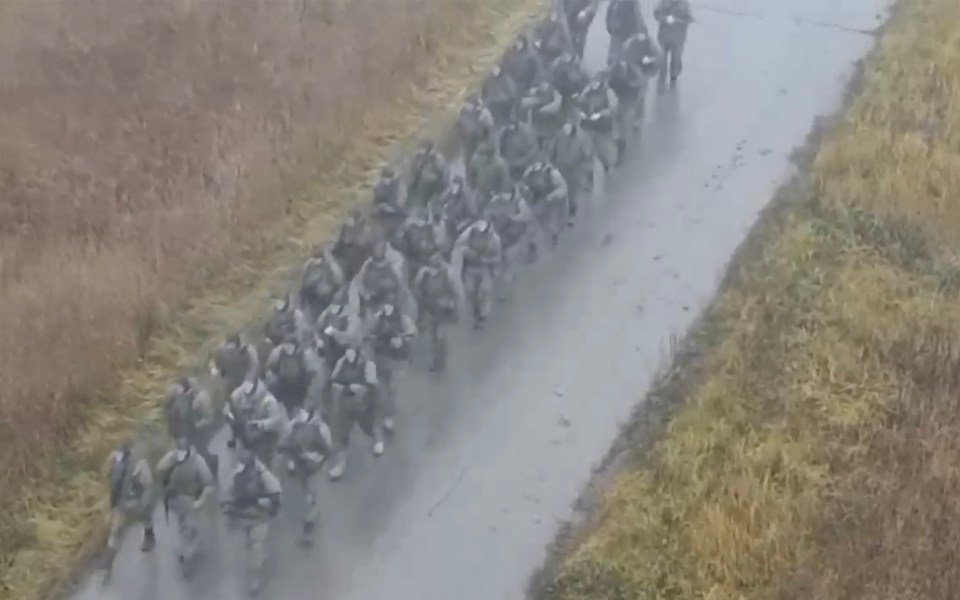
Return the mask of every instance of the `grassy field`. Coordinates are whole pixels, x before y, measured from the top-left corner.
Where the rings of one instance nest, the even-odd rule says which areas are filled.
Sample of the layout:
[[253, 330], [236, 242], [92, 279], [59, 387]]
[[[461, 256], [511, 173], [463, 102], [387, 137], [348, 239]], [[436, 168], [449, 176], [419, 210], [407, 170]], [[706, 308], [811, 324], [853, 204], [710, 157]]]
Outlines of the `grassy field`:
[[960, 11], [955, 0], [902, 0], [866, 69], [862, 88], [820, 147], [807, 178], [786, 194], [784, 208], [755, 234], [756, 246], [742, 258], [693, 340], [696, 354], [658, 394], [679, 403], [664, 432], [648, 451], [633, 453], [605, 491], [595, 520], [557, 567], [541, 596], [563, 600], [711, 599], [944, 599], [958, 596], [960, 567], [955, 559], [960, 537], [960, 261]]
[[329, 0], [223, 3], [170, 0], [140, 3], [118, 13], [101, 0], [81, 4], [59, 0], [42, 3], [9, 3], [0, 8], [0, 45], [5, 51], [0, 59], [5, 85], [0, 94], [5, 135], [0, 147], [0, 293], [0, 456], [0, 600], [58, 597], [73, 574], [104, 540], [104, 458], [122, 437], [137, 430], [150, 441], [161, 437], [154, 415], [163, 390], [181, 368], [205, 365], [205, 351], [223, 334], [257, 320], [314, 244], [330, 233], [348, 207], [357, 203], [379, 165], [422, 133], [440, 133], [512, 37], [542, 5], [541, 0], [383, 0], [372, 2]]

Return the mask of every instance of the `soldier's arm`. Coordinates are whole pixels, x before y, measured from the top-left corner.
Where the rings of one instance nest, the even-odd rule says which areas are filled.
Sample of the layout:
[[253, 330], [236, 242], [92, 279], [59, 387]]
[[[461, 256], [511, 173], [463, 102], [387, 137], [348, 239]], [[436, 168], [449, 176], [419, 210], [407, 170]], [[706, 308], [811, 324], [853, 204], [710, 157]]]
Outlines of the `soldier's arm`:
[[273, 395], [269, 393], [266, 399], [268, 417], [260, 421], [261, 426], [266, 430], [282, 435], [283, 434], [284, 414], [283, 409]]
[[659, 23], [665, 18], [666, 6], [666, 0], [660, 0], [657, 5], [654, 11], [654, 17]]
[[364, 370], [364, 375], [366, 382], [370, 385], [375, 386], [379, 385], [377, 370], [376, 366], [373, 360], [369, 360], [365, 363]]
[[407, 315], [401, 315], [401, 321], [403, 333], [404, 337], [411, 337], [417, 335], [417, 328], [415, 323], [411, 317]]
[[308, 373], [313, 377], [322, 371], [323, 364], [322, 360], [315, 350], [311, 347], [307, 347], [303, 352], [304, 365]]
[[608, 108], [603, 112], [605, 112], [611, 115], [615, 114], [618, 107], [618, 101], [616, 96], [614, 92], [608, 88], [607, 90]]
[[331, 373], [330, 377], [331, 381], [336, 381], [340, 376], [342, 372], [344, 359], [340, 358], [336, 363]]
[[274, 496], [278, 499], [282, 492], [282, 487], [278, 478], [268, 469], [264, 467], [261, 473], [265, 493], [270, 496]]
[[551, 102], [542, 109], [544, 113], [553, 114], [559, 113], [562, 107], [562, 98], [559, 93], [555, 91]]
[[256, 350], [252, 344], [246, 344], [244, 351], [248, 358], [248, 369], [245, 375], [245, 381], [254, 382], [259, 378], [260, 368], [260, 360]]
[[161, 482], [166, 478], [176, 462], [175, 453], [171, 451], [166, 453], [158, 462], [156, 466], [156, 474]]
[[206, 504], [209, 498], [214, 494], [215, 482], [213, 475], [210, 470], [205, 459], [198, 454], [195, 454], [195, 466], [198, 477], [203, 487], [200, 496], [194, 501], [194, 506], [198, 508]]
[[197, 393], [194, 399], [193, 407], [199, 417], [196, 423], [196, 427], [202, 429], [211, 425], [214, 421], [214, 415], [213, 402], [209, 393], [204, 389], [200, 389]]
[[552, 183], [555, 190], [549, 195], [554, 199], [559, 199], [567, 196], [568, 192], [568, 187], [566, 182], [562, 175], [558, 170], [555, 170], [551, 175]]
[[143, 490], [139, 500], [140, 508], [145, 511], [149, 510], [153, 503], [155, 489], [154, 488], [154, 481], [149, 462], [145, 459], [141, 458], [136, 465], [133, 474]]

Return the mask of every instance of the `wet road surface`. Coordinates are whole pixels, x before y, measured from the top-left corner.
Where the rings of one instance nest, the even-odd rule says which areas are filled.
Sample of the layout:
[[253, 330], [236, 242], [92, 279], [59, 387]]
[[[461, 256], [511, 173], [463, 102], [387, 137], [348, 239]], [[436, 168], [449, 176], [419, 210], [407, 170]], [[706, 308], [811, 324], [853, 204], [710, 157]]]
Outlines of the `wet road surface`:
[[[373, 458], [369, 440], [357, 434], [344, 481], [322, 485], [321, 512], [315, 548], [305, 551], [294, 544], [302, 506], [292, 485], [272, 535], [270, 571], [262, 597], [281, 600], [521, 600], [530, 573], [539, 567], [559, 525], [571, 517], [573, 502], [667, 356], [671, 338], [681, 337], [714, 293], [730, 256], [780, 184], [790, 175], [789, 153], [803, 142], [816, 117], [837, 110], [855, 61], [868, 51], [886, 0], [718, 0], [693, 6], [697, 21], [690, 29], [684, 72], [675, 91], [659, 91], [651, 85], [644, 140], [583, 212], [576, 228], [567, 231], [557, 252], [525, 271], [512, 301], [497, 305], [486, 331], [458, 331], [452, 336], [450, 369], [446, 375], [429, 375], [422, 359], [401, 383], [398, 428], [383, 457]], [[157, 516], [158, 548], [149, 556], [139, 553], [139, 533], [131, 530], [117, 560], [113, 581], [103, 589], [98, 572], [87, 578], [73, 595], [76, 600], [243, 599], [243, 537], [216, 519], [211, 526], [202, 568], [188, 584], [179, 577], [175, 555], [176, 531]], [[586, 62], [592, 70], [603, 64], [607, 47], [601, 10], [588, 39]], [[226, 457], [222, 438], [215, 447]], [[232, 460], [225, 459], [222, 480]]]

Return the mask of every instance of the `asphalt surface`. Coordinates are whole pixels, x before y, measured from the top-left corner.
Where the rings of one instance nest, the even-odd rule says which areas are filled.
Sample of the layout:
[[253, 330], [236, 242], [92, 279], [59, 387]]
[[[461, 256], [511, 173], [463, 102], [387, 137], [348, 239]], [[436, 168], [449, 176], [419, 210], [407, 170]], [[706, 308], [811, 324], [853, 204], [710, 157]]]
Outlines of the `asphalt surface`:
[[[315, 546], [307, 551], [293, 543], [301, 507], [296, 489], [291, 486], [270, 543], [272, 558], [263, 598], [290, 600], [510, 600], [523, 598], [528, 577], [542, 562], [559, 525], [570, 518], [574, 501], [668, 355], [671, 340], [682, 336], [715, 292], [729, 259], [779, 185], [791, 174], [790, 152], [802, 144], [816, 117], [838, 109], [855, 63], [874, 42], [869, 34], [886, 15], [887, 0], [721, 0], [693, 6], [697, 21], [690, 29], [684, 72], [675, 91], [651, 88], [643, 141], [585, 209], [576, 228], [567, 231], [557, 252], [524, 272], [513, 300], [497, 306], [486, 330], [454, 332], [449, 373], [429, 375], [422, 359], [401, 383], [398, 429], [381, 458], [372, 457], [370, 441], [357, 434], [344, 481], [324, 484], [321, 494], [322, 511]], [[243, 538], [216, 518], [210, 527], [199, 573], [188, 583], [180, 578], [175, 556], [176, 531], [157, 516], [158, 548], [148, 556], [138, 552], [139, 532], [131, 531], [117, 560], [113, 581], [105, 588], [94, 571], [77, 588], [75, 600], [243, 599]], [[588, 41], [586, 63], [594, 70], [604, 62], [607, 44], [600, 11]], [[222, 478], [232, 462], [225, 459]]]

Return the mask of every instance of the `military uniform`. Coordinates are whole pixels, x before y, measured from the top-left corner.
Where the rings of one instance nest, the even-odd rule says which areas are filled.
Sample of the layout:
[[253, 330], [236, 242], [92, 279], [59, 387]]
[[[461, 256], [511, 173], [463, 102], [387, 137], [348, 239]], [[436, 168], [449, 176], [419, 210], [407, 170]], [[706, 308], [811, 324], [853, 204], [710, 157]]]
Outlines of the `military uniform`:
[[288, 296], [282, 300], [277, 302], [264, 328], [264, 333], [267, 340], [275, 347], [292, 335], [301, 343], [307, 343], [313, 336], [313, 331], [309, 320], [305, 314], [291, 302], [290, 297]]
[[271, 392], [285, 408], [288, 415], [292, 416], [304, 405], [308, 390], [321, 369], [320, 360], [314, 349], [315, 344], [302, 345], [296, 340], [288, 340], [272, 350], [266, 364], [266, 385]]
[[552, 163], [558, 168], [567, 184], [568, 189], [569, 209], [570, 217], [575, 216], [582, 196], [591, 194], [592, 189], [594, 162], [594, 152], [589, 140], [575, 124], [567, 124], [557, 138], [549, 157]]
[[447, 166], [441, 154], [428, 143], [421, 147], [415, 154], [412, 160], [408, 190], [408, 206], [412, 209], [419, 207], [426, 207], [435, 196], [442, 194], [447, 184]]
[[346, 465], [346, 451], [354, 426], [359, 426], [374, 442], [374, 454], [379, 456], [383, 451], [382, 422], [379, 409], [378, 392], [379, 381], [375, 362], [364, 357], [356, 348], [349, 348], [333, 369], [331, 376], [332, 398], [331, 423], [334, 440], [334, 450], [333, 463], [328, 473], [331, 479], [337, 479], [342, 476]]
[[502, 127], [512, 118], [516, 104], [519, 99], [520, 93], [515, 83], [508, 73], [499, 67], [495, 67], [489, 77], [484, 81], [481, 91], [481, 98], [489, 110], [497, 127]]
[[607, 173], [614, 165], [616, 160], [618, 141], [622, 138], [617, 126], [616, 117], [618, 107], [616, 97], [614, 93], [604, 81], [596, 80], [581, 92], [578, 101], [583, 117], [580, 125], [590, 136], [596, 155]]
[[221, 378], [224, 384], [225, 390], [228, 395], [245, 382], [255, 381], [260, 376], [260, 362], [258, 352], [254, 346], [244, 342], [240, 336], [233, 336], [224, 343], [215, 354], [213, 362], [212, 374]]
[[306, 509], [303, 519], [302, 542], [308, 544], [311, 540], [318, 514], [317, 499], [320, 472], [326, 457], [331, 454], [333, 446], [331, 431], [318, 412], [305, 410], [301, 410], [293, 419], [286, 435], [280, 440], [279, 449], [293, 462], [292, 474], [304, 493]]
[[533, 89], [531, 94], [521, 101], [521, 107], [524, 119], [529, 121], [538, 141], [538, 146], [541, 152], [548, 152], [553, 139], [564, 123], [564, 118], [562, 97], [556, 89], [548, 82], [543, 82]]
[[107, 547], [105, 582], [110, 579], [113, 563], [127, 528], [134, 524], [142, 524], [144, 531], [141, 550], [145, 552], [152, 550], [155, 544], [155, 536], [152, 521], [152, 515], [156, 499], [153, 476], [147, 459], [135, 457], [128, 446], [112, 453], [110, 461], [110, 530]]
[[395, 306], [387, 304], [372, 316], [366, 335], [377, 367], [379, 390], [380, 413], [383, 419], [384, 428], [389, 431], [393, 431], [396, 414], [397, 374], [410, 359], [410, 342], [417, 332], [415, 323], [409, 316], [405, 315]]
[[244, 384], [233, 393], [226, 407], [228, 420], [244, 447], [252, 452], [265, 464], [272, 467], [278, 439], [285, 433], [288, 421], [285, 410], [261, 380], [252, 384]]
[[210, 442], [216, 432], [216, 421], [212, 400], [209, 393], [203, 388], [195, 378], [186, 378], [169, 388], [166, 396], [165, 411], [169, 433], [173, 439], [186, 438], [193, 445], [207, 463], [214, 478], [218, 478], [219, 458], [210, 449]]
[[489, 224], [479, 220], [463, 232], [455, 245], [454, 269], [461, 273], [467, 295], [473, 306], [474, 325], [476, 329], [482, 328], [490, 313], [492, 306], [493, 287], [502, 261], [502, 251], [501, 242], [497, 234]]
[[521, 35], [506, 53], [502, 61], [502, 68], [513, 81], [516, 87], [517, 96], [522, 97], [539, 82], [542, 76], [542, 66], [539, 58], [530, 46], [525, 36]]
[[519, 188], [515, 188], [511, 193], [497, 195], [490, 203], [490, 218], [494, 228], [501, 241], [502, 255], [502, 264], [497, 273], [496, 287], [501, 300], [506, 300], [512, 292], [519, 266], [525, 259], [531, 261], [536, 258], [536, 247], [533, 241], [534, 221], [533, 213]]
[[458, 117], [457, 124], [457, 129], [463, 150], [463, 157], [465, 164], [469, 162], [478, 145], [485, 140], [494, 136], [496, 129], [493, 117], [490, 111], [478, 97], [472, 102], [465, 104]]
[[450, 267], [438, 255], [431, 262], [420, 269], [415, 278], [413, 287], [418, 300], [423, 327], [429, 334], [432, 358], [431, 371], [444, 371], [447, 363], [447, 347], [446, 328], [457, 321], [463, 295], [460, 283], [451, 271]]
[[610, 45], [608, 55], [608, 64], [612, 64], [620, 59], [625, 42], [631, 37], [640, 33], [647, 34], [647, 28], [641, 13], [638, 0], [612, 0], [607, 8], [606, 21], [606, 27], [610, 37]]
[[179, 535], [178, 557], [185, 570], [189, 573], [200, 548], [200, 518], [207, 501], [214, 492], [214, 480], [207, 464], [200, 454], [192, 449], [188, 450], [179, 443], [178, 448], [166, 454], [157, 464], [157, 474], [163, 486], [163, 495], [165, 507], [172, 508], [176, 515]]
[[551, 83], [561, 96], [563, 104], [563, 112], [565, 120], [569, 121], [572, 117], [576, 117], [576, 99], [578, 95], [589, 83], [589, 77], [577, 58], [571, 54], [567, 53], [560, 56], [550, 65], [549, 76]]
[[572, 52], [574, 48], [571, 36], [564, 16], [557, 12], [552, 12], [547, 18], [539, 22], [534, 31], [535, 47], [543, 64], [550, 64], [559, 56], [566, 52]]
[[[463, 230], [479, 216], [480, 208], [476, 195], [461, 181], [455, 180], [451, 187], [445, 192], [442, 208], [442, 214], [447, 227], [446, 236], [455, 240]], [[426, 264], [426, 260], [417, 265], [418, 269]]]
[[301, 277], [300, 294], [301, 304], [309, 319], [314, 321], [332, 301], [334, 296], [345, 285], [345, 276], [342, 268], [334, 257], [331, 249], [318, 249], [310, 259], [305, 263]]
[[332, 251], [333, 256], [337, 259], [342, 269], [346, 280], [352, 279], [357, 273], [372, 251], [372, 244], [365, 220], [358, 215], [351, 215], [342, 225]]
[[594, 0], [563, 0], [564, 8], [576, 55], [582, 59], [586, 42], [588, 32], [596, 13], [598, 3]]
[[508, 165], [499, 152], [498, 141], [494, 138], [481, 143], [476, 150], [467, 167], [467, 183], [474, 188], [479, 196], [485, 201], [495, 194], [509, 191], [512, 187], [512, 182]]
[[499, 135], [499, 143], [500, 153], [507, 164], [513, 181], [519, 181], [527, 167], [535, 161], [540, 154], [540, 148], [538, 138], [528, 123], [521, 122], [509, 125], [502, 130]]
[[524, 183], [530, 191], [530, 201], [531, 207], [541, 229], [550, 240], [552, 245], [556, 245], [560, 234], [566, 222], [569, 213], [567, 185], [558, 169], [548, 163], [538, 162], [531, 166], [524, 175]]
[[236, 471], [227, 497], [223, 504], [228, 518], [242, 527], [245, 539], [247, 562], [245, 570], [249, 595], [258, 595], [262, 586], [263, 570], [267, 556], [266, 544], [268, 537], [270, 524], [279, 511], [280, 499], [282, 489], [279, 481], [260, 460], [254, 459], [241, 461]]
[[664, 52], [664, 58], [661, 72], [661, 76], [666, 76], [668, 69], [671, 81], [676, 81], [682, 69], [682, 58], [689, 25], [693, 20], [691, 9], [688, 0], [661, 0], [654, 12], [655, 17], [659, 24], [658, 41]]

